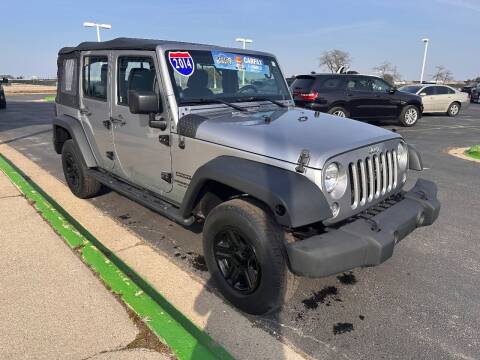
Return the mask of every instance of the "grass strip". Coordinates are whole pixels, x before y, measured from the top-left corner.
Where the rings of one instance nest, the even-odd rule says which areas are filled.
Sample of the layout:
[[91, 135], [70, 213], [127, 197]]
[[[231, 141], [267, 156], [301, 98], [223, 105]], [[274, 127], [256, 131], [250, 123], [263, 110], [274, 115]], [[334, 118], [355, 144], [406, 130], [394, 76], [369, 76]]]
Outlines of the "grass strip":
[[473, 146], [464, 152], [465, 155], [475, 159], [480, 160], [480, 145], [477, 145]]
[[72, 248], [80, 252], [82, 260], [97, 273], [104, 283], [126, 303], [146, 324], [154, 333], [168, 345], [180, 360], [213, 359], [222, 359], [229, 360], [234, 358], [224, 348], [213, 340], [207, 333], [200, 329], [170, 303], [145, 280], [90, 233], [26, 175], [5, 157], [0, 154], [0, 170], [4, 172], [34, 206], [41, 215], [64, 240]]

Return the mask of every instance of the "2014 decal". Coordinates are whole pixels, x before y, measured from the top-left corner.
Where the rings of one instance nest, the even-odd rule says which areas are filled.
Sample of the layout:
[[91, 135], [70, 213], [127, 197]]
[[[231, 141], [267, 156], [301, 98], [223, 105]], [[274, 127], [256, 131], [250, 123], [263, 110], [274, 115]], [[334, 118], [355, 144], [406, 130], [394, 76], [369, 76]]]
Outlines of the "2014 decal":
[[193, 74], [195, 67], [193, 59], [190, 54], [186, 51], [173, 51], [168, 53], [168, 57], [170, 64], [176, 72], [183, 76], [189, 76]]

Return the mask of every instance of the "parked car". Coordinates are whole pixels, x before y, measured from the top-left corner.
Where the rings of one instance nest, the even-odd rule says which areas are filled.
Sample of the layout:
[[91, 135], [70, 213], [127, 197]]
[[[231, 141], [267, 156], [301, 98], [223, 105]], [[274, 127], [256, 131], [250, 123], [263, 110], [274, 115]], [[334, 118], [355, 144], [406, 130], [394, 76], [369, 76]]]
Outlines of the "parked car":
[[324, 112], [341, 117], [348, 117], [360, 120], [380, 120], [397, 119], [404, 126], [413, 126], [422, 115], [422, 102], [419, 96], [398, 91], [384, 80], [378, 77], [355, 74], [316, 74], [298, 76], [291, 86], [294, 99], [297, 106], [312, 110]]
[[449, 116], [453, 117], [458, 115], [461, 108], [467, 107], [470, 102], [470, 99], [467, 93], [461, 92], [447, 85], [430, 85], [420, 84], [418, 85], [410, 85], [401, 87], [399, 90], [407, 93], [419, 95], [422, 97], [423, 109], [423, 113], [445, 113]]
[[66, 182], [73, 193], [82, 199], [98, 195], [102, 184], [187, 227], [203, 220], [203, 251], [207, 266], [215, 283], [226, 299], [245, 312], [259, 314], [275, 310], [294, 292], [297, 276], [323, 277], [361, 266], [378, 265], [391, 257], [397, 243], [418, 227], [433, 224], [439, 213], [436, 184], [420, 178], [411, 190], [403, 190], [410, 169], [423, 170], [419, 153], [398, 134], [369, 124], [296, 108], [276, 58], [268, 53], [180, 42], [121, 38], [105, 42], [89, 42], [61, 49], [58, 58], [58, 82], [53, 133], [54, 150], [61, 155]]
[[0, 109], [5, 109], [6, 107], [6, 99], [3, 87], [3, 84], [7, 84], [8, 83], [8, 79], [7, 78], [3, 78], [0, 82]]
[[472, 91], [472, 89], [477, 85], [466, 85], [461, 88], [461, 91], [466, 93], [470, 95]]
[[476, 86], [472, 88], [470, 96], [470, 101], [473, 103], [479, 103], [480, 101], [480, 83], [476, 85]]

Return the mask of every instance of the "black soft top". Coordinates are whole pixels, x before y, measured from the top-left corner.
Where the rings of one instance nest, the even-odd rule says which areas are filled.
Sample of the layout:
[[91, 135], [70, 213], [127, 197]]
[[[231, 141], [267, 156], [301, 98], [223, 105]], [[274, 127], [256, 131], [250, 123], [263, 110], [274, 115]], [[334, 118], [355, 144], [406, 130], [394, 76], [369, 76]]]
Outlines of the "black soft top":
[[129, 38], [123, 37], [107, 41], [99, 42], [83, 42], [75, 47], [65, 47], [59, 50], [59, 55], [63, 55], [81, 51], [100, 50], [155, 50], [157, 46], [162, 45], [179, 48], [191, 47], [191, 46], [208, 49], [213, 49], [211, 48], [233, 51], [241, 51], [245, 53], [267, 55], [272, 55], [267, 53], [250, 50], [245, 50], [226, 48], [210, 45], [192, 43], [176, 41], [162, 40], [149, 39]]

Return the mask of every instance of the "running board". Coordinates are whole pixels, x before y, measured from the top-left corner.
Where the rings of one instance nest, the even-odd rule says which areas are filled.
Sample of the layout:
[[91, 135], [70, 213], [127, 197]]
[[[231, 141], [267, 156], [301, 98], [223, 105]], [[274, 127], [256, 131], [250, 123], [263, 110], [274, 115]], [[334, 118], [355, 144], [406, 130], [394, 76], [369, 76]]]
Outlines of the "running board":
[[192, 225], [195, 220], [194, 216], [187, 218], [182, 217], [179, 213], [178, 209], [173, 205], [146, 191], [128, 184], [127, 183], [107, 174], [94, 169], [88, 169], [87, 173], [94, 178], [107, 187], [144, 206], [182, 225], [187, 226]]

